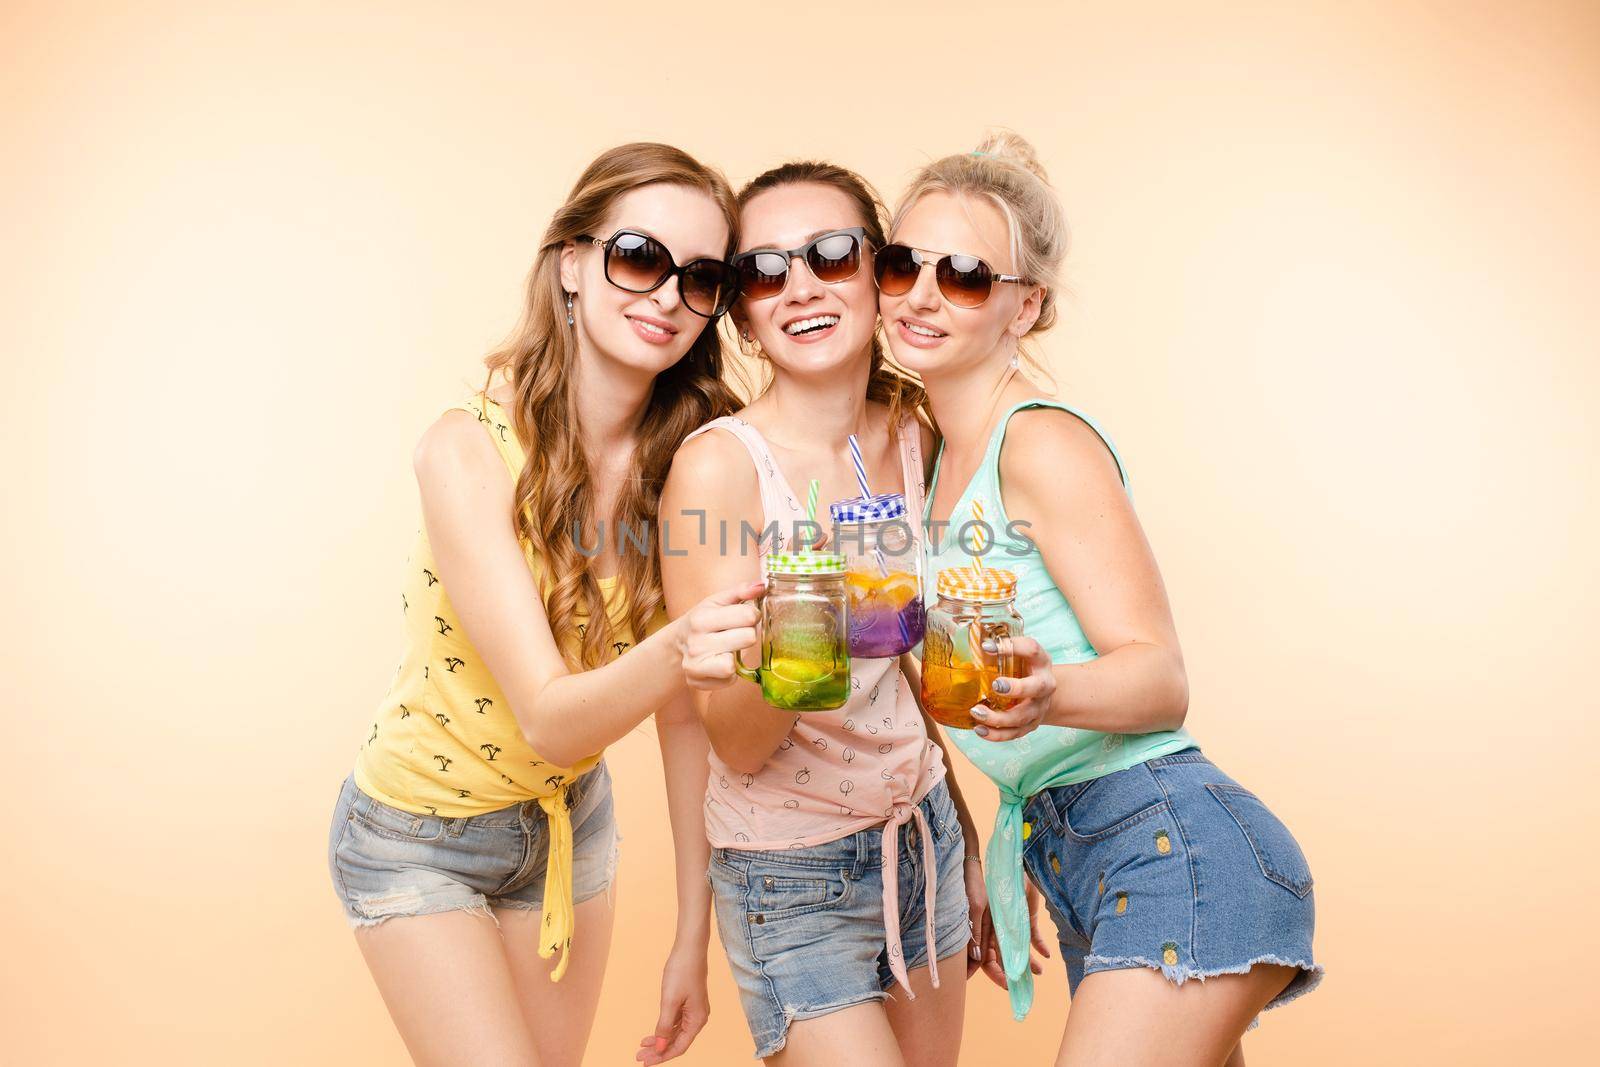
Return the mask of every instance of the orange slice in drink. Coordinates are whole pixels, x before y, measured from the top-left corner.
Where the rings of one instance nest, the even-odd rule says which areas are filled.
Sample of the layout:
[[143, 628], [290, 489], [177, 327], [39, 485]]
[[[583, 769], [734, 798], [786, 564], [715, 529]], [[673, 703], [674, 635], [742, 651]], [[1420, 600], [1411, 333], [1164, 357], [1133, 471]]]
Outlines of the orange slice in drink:
[[915, 575], [905, 571], [895, 571], [880, 581], [880, 596], [890, 604], [894, 610], [900, 611], [919, 595], [919, 588]]

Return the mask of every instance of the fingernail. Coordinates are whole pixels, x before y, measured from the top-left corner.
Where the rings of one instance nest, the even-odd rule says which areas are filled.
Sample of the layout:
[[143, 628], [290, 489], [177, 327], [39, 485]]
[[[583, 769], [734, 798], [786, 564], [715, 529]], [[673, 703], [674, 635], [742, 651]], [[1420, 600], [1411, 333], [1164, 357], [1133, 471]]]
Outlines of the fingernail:
[[971, 710], [971, 714], [976, 718], [980, 719], [986, 719], [988, 712], [983, 706], [974, 706]]
[[989, 733], [988, 729], [982, 725], [978, 725], [974, 728], [974, 732], [981, 737], [987, 737]]
[[993, 654], [997, 652], [997, 642], [993, 639], [984, 639], [981, 643], [981, 647], [984, 652]]
[[997, 692], [1002, 693], [1006, 693], [1010, 692], [1011, 684], [1008, 679], [998, 678], [993, 683], [993, 689]]

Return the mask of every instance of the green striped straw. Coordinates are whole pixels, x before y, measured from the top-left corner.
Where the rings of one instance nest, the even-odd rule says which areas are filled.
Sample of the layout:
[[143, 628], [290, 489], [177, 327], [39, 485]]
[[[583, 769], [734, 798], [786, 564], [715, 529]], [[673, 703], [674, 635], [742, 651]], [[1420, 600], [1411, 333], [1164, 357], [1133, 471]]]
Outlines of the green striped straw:
[[815, 527], [817, 506], [820, 489], [820, 480], [812, 478], [809, 482], [806, 511], [808, 523]]

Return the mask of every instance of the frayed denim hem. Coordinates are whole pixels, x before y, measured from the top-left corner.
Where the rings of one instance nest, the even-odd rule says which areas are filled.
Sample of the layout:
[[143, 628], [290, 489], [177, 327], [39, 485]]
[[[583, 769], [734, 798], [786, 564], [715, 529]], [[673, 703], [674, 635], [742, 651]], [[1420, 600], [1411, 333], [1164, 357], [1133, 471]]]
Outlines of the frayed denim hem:
[[[1301, 997], [1317, 988], [1325, 976], [1325, 967], [1307, 960], [1292, 960], [1268, 954], [1255, 957], [1239, 965], [1206, 970], [1178, 965], [1169, 965], [1144, 957], [1108, 957], [1092, 955], [1085, 956], [1085, 976], [1096, 971], [1142, 967], [1158, 971], [1176, 986], [1180, 987], [1190, 979], [1202, 981], [1212, 977], [1247, 973], [1257, 965], [1265, 964], [1295, 968], [1299, 973], [1291, 980], [1286, 988], [1265, 1005], [1263, 1011], [1271, 1010]], [[1255, 1029], [1261, 1022], [1258, 1015], [1246, 1029]]]
[[782, 1029], [776, 1034], [759, 1043], [755, 1055], [756, 1059], [765, 1059], [783, 1050], [786, 1045], [789, 1028], [793, 1023], [823, 1016], [864, 1003], [883, 1002], [889, 998], [889, 992], [878, 992], [865, 994], [840, 1003], [805, 1009], [783, 1009]]
[[393, 919], [425, 916], [460, 911], [475, 916], [489, 918], [498, 928], [499, 922], [487, 901], [463, 902], [416, 910], [408, 905], [421, 905], [421, 897], [416, 891], [403, 888], [360, 899], [346, 914], [352, 929], [371, 928]]

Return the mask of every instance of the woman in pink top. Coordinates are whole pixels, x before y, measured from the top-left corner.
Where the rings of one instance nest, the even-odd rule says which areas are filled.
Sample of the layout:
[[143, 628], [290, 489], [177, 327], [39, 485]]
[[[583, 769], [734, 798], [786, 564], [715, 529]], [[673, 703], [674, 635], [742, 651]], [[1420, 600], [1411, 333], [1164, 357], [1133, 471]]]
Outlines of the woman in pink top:
[[[898, 658], [853, 658], [849, 701], [838, 710], [797, 714], [768, 707], [756, 687], [740, 681], [702, 697], [701, 709], [711, 748], [705, 810], [717, 923], [760, 1057], [786, 1064], [954, 1065], [960, 1042], [967, 966], [939, 962], [972, 949], [969, 898], [981, 910], [984, 898], [976, 835], [947, 770], [936, 728], [926, 721]], [[772, 384], [738, 415], [714, 420], [689, 437], [675, 457], [663, 495], [663, 579], [669, 615], [687, 611], [709, 593], [761, 575], [763, 554], [803, 547], [804, 486], [818, 478], [822, 503], [859, 496], [846, 439], [855, 433], [876, 492], [904, 492], [910, 515], [921, 515], [927, 432], [914, 416], [921, 389], [888, 366], [879, 342], [871, 252], [884, 241], [879, 203], [860, 178], [833, 165], [801, 162], [767, 172], [740, 192], [743, 294], [733, 313], [745, 349], [771, 365]], [[749, 625], [747, 644], [755, 644], [754, 610], [742, 603], [715, 609], [723, 626]], [[708, 646], [711, 663], [733, 678], [733, 655]], [[775, 522], [778, 538], [756, 539]]]

